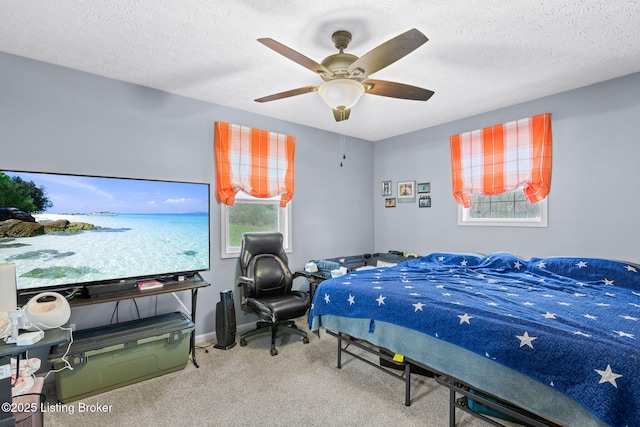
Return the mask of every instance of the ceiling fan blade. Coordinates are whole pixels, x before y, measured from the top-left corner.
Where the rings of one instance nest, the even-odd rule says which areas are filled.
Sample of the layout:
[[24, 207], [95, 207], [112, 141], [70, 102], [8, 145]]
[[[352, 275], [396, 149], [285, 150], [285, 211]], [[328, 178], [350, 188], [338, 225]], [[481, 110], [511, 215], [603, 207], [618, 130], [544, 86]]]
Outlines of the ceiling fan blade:
[[272, 49], [272, 50], [299, 64], [319, 75], [325, 75], [329, 78], [335, 74], [319, 63], [292, 49], [270, 38], [259, 38], [257, 41]]
[[318, 87], [314, 85], [312, 86], [308, 86], [290, 90], [263, 97], [254, 100], [257, 102], [267, 102], [281, 99], [303, 94], [311, 92], [317, 91]]
[[336, 122], [347, 120], [349, 117], [351, 109], [349, 108], [345, 108], [347, 109], [333, 109], [334, 119], [335, 117]]
[[403, 99], [412, 100], [427, 101], [434, 93], [433, 91], [418, 87], [400, 83], [382, 80], [370, 79], [361, 82], [365, 87], [365, 93], [381, 96]]
[[348, 72], [350, 76], [368, 76], [384, 68], [402, 58], [428, 41], [428, 38], [418, 30], [414, 28], [391, 39], [368, 52], [352, 63], [348, 68]]

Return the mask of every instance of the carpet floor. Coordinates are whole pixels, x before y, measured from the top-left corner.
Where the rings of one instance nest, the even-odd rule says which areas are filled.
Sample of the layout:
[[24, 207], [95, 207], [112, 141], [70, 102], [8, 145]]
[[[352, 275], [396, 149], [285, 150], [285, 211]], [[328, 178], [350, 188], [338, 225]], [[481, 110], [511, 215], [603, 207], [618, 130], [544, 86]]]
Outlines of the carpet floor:
[[[309, 333], [310, 343], [303, 344], [299, 336], [284, 334], [277, 340], [278, 356], [271, 356], [269, 352], [270, 339], [267, 334], [250, 338], [244, 348], [238, 345], [228, 350], [219, 350], [206, 343], [199, 344], [196, 353], [199, 369], [189, 361], [182, 370], [66, 404], [58, 403], [54, 381], [45, 383], [44, 425], [48, 427], [82, 427], [90, 425], [113, 426], [128, 425], [145, 426], [235, 426], [258, 425], [283, 426], [448, 426], [448, 390], [426, 376], [412, 374], [411, 406], [404, 406], [404, 383], [349, 356], [344, 356], [342, 369], [336, 369], [337, 340], [323, 331], [320, 336]], [[457, 410], [457, 425], [461, 427], [487, 424]]]

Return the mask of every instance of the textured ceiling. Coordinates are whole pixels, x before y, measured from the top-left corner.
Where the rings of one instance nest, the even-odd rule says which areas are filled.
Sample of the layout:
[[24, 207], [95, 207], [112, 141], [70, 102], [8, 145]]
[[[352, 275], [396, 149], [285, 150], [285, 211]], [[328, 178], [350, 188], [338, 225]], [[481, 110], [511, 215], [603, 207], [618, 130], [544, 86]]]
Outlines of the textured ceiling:
[[[629, 0], [518, 1], [510, 0], [375, 0], [360, 1], [158, 0], [1, 0], [0, 5], [0, 51], [39, 60], [238, 109], [374, 141], [640, 71], [640, 2]], [[352, 110], [350, 120], [338, 123], [316, 92], [262, 104], [253, 99], [290, 89], [323, 83], [317, 75], [257, 42], [257, 38], [270, 37], [319, 62], [336, 51], [330, 39], [333, 31], [345, 29], [354, 35], [347, 52], [360, 56], [389, 39], [412, 28], [420, 29], [430, 41], [400, 60], [371, 77], [432, 89], [436, 94], [427, 102], [401, 100], [366, 94]]]

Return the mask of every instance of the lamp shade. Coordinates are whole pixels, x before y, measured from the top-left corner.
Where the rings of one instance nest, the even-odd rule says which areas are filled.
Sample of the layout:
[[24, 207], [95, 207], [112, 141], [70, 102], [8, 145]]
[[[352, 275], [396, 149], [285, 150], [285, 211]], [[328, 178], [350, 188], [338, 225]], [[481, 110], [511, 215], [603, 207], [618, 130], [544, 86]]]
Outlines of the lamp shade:
[[355, 105], [364, 92], [365, 90], [364, 86], [358, 81], [350, 79], [334, 79], [324, 83], [319, 87], [318, 92], [320, 96], [328, 106], [334, 109], [347, 109]]
[[16, 281], [16, 271], [15, 264], [11, 263], [7, 264], [0, 264], [0, 311], [5, 312], [12, 310], [16, 310], [17, 306]]

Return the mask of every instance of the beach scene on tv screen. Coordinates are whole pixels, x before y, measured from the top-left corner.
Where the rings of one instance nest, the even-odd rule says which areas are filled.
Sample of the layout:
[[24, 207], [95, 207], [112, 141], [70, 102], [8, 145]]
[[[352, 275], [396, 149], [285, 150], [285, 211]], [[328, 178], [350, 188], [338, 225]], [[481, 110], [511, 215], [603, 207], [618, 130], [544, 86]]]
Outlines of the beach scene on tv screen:
[[0, 171], [0, 263], [13, 263], [16, 267], [17, 286], [19, 290], [117, 280], [135, 277], [157, 277], [179, 272], [203, 271], [209, 269], [209, 188], [208, 184], [130, 179]]

